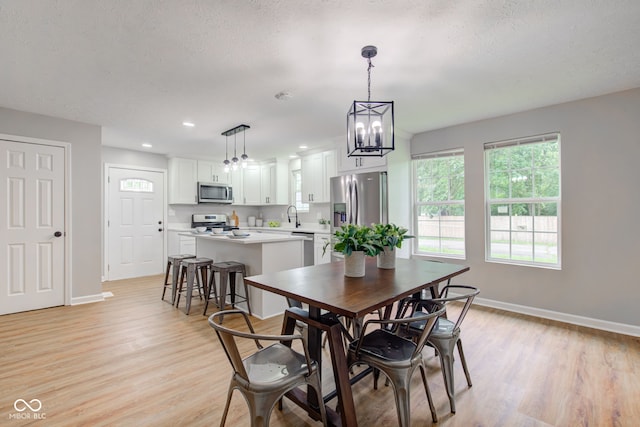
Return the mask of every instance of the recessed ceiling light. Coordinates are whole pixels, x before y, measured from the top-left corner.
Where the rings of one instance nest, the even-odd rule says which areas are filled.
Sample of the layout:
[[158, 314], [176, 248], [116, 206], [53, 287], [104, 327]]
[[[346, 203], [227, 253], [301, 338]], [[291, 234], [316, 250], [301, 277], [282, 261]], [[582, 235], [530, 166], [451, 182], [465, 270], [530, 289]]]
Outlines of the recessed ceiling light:
[[194, 123], [186, 121], [185, 120], [182, 124], [187, 127], [194, 127], [195, 125]]
[[302, 149], [306, 149], [309, 147], [305, 145], [300, 145], [299, 148]]
[[148, 148], [152, 148], [152, 144], [148, 143], [144, 143], [143, 142], [142, 147]]
[[293, 159], [298, 157], [298, 155], [293, 154], [288, 156], [290, 157], [288, 158], [292, 158]]

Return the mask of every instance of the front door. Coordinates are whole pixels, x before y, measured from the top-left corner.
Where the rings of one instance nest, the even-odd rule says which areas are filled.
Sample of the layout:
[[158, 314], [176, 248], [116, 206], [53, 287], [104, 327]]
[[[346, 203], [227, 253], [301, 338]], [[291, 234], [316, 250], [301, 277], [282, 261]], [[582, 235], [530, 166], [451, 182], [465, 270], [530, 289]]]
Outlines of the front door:
[[0, 314], [4, 314], [64, 305], [65, 299], [65, 221], [64, 217], [65, 201], [65, 151], [63, 147], [11, 141], [0, 139], [0, 199], [3, 203], [0, 212]]
[[163, 271], [164, 237], [164, 172], [131, 169], [112, 166], [108, 168], [108, 215], [107, 219], [108, 239], [107, 275], [109, 280], [114, 280], [158, 274]]

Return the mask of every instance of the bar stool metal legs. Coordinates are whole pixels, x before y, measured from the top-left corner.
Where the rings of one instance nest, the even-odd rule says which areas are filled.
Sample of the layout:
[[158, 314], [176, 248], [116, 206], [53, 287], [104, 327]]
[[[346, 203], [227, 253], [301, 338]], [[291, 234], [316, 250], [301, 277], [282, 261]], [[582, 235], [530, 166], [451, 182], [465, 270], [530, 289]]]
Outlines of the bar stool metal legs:
[[[236, 302], [236, 296], [241, 300], [237, 303], [246, 303], [249, 315], [252, 315], [250, 301], [248, 285], [243, 281], [245, 295], [243, 296], [236, 293], [236, 274], [240, 272], [243, 280], [246, 275], [246, 266], [242, 263], [231, 261], [214, 263], [211, 267], [211, 276], [209, 284], [209, 291], [203, 315], [206, 315], [211, 291], [212, 289], [217, 300], [214, 300], [220, 310], [224, 310], [226, 305], [227, 289], [229, 286], [229, 294], [232, 306], [235, 308]], [[217, 296], [215, 277], [217, 271], [220, 276], [220, 291]]]
[[[176, 301], [176, 307], [178, 307], [180, 300], [180, 295], [183, 291], [183, 286], [185, 275], [187, 280], [187, 286], [185, 294], [186, 301], [185, 308], [185, 313], [189, 315], [191, 304], [191, 300], [193, 292], [193, 286], [195, 281], [198, 291], [202, 297], [201, 288], [205, 296], [208, 295], [207, 286], [207, 275], [213, 263], [213, 260], [209, 258], [194, 258], [181, 261], [181, 272], [180, 285]], [[199, 271], [200, 276], [197, 275]]]
[[[165, 294], [168, 287], [171, 287], [171, 305], [175, 304], [179, 276], [180, 266], [181, 261], [185, 259], [196, 258], [196, 255], [186, 254], [181, 254], [177, 255], [168, 256], [167, 260], [167, 264], [164, 282], [163, 287], [162, 300], [164, 300]], [[172, 273], [171, 283], [168, 281], [169, 275], [170, 269]]]

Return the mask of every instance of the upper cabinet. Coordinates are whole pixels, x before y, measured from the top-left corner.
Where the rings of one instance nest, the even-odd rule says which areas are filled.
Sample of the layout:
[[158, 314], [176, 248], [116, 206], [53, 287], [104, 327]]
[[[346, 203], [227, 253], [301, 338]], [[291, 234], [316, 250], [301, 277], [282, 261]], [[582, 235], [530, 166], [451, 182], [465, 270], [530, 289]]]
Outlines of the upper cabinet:
[[278, 181], [277, 176], [277, 163], [261, 164], [261, 203], [266, 204], [278, 204], [277, 191], [278, 189], [277, 185]]
[[169, 183], [168, 198], [169, 204], [197, 204], [197, 182], [223, 183], [231, 185], [233, 192], [233, 204], [258, 206], [272, 204], [288, 204], [288, 163], [275, 161], [263, 164], [251, 164], [246, 167], [225, 174], [222, 162], [179, 158], [169, 158]]
[[198, 160], [197, 163], [198, 182], [220, 183], [224, 183], [226, 184], [230, 182], [229, 173], [224, 172], [224, 165], [220, 162]]
[[338, 158], [338, 173], [345, 173], [377, 171], [387, 171], [387, 160], [386, 156], [380, 157], [376, 156], [368, 157], [348, 157], [347, 154], [346, 145], [338, 144], [337, 151], [339, 153]]
[[259, 165], [250, 165], [242, 169], [242, 177], [243, 197], [240, 204], [253, 205], [261, 205], [261, 173]]
[[303, 156], [301, 162], [302, 188], [302, 201], [306, 203], [324, 203], [329, 202], [330, 196], [330, 178], [336, 175], [336, 155], [334, 150]]
[[169, 183], [168, 194], [168, 204], [197, 204], [197, 185], [198, 177], [197, 160], [177, 158], [170, 158], [168, 164], [168, 179]]
[[[234, 196], [234, 204], [261, 206], [264, 205], [277, 204], [284, 205], [289, 204], [288, 199], [288, 166], [286, 162], [279, 162], [275, 161], [259, 165], [255, 164], [250, 165], [240, 170], [231, 173]], [[238, 180], [242, 183], [239, 185], [235, 184]], [[237, 173], [238, 178], [235, 177]]]

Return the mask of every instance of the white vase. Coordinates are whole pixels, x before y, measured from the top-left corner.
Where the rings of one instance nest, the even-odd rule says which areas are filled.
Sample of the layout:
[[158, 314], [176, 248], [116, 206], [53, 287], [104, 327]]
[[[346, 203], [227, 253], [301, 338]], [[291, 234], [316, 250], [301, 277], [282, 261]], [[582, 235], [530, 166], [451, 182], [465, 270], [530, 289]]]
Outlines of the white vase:
[[363, 251], [354, 251], [349, 255], [345, 255], [344, 260], [345, 272], [345, 276], [350, 277], [363, 277], [365, 274], [365, 255]]
[[377, 267], [383, 269], [395, 269], [396, 259], [396, 252], [394, 247], [385, 246], [383, 251], [378, 254], [377, 259]]

